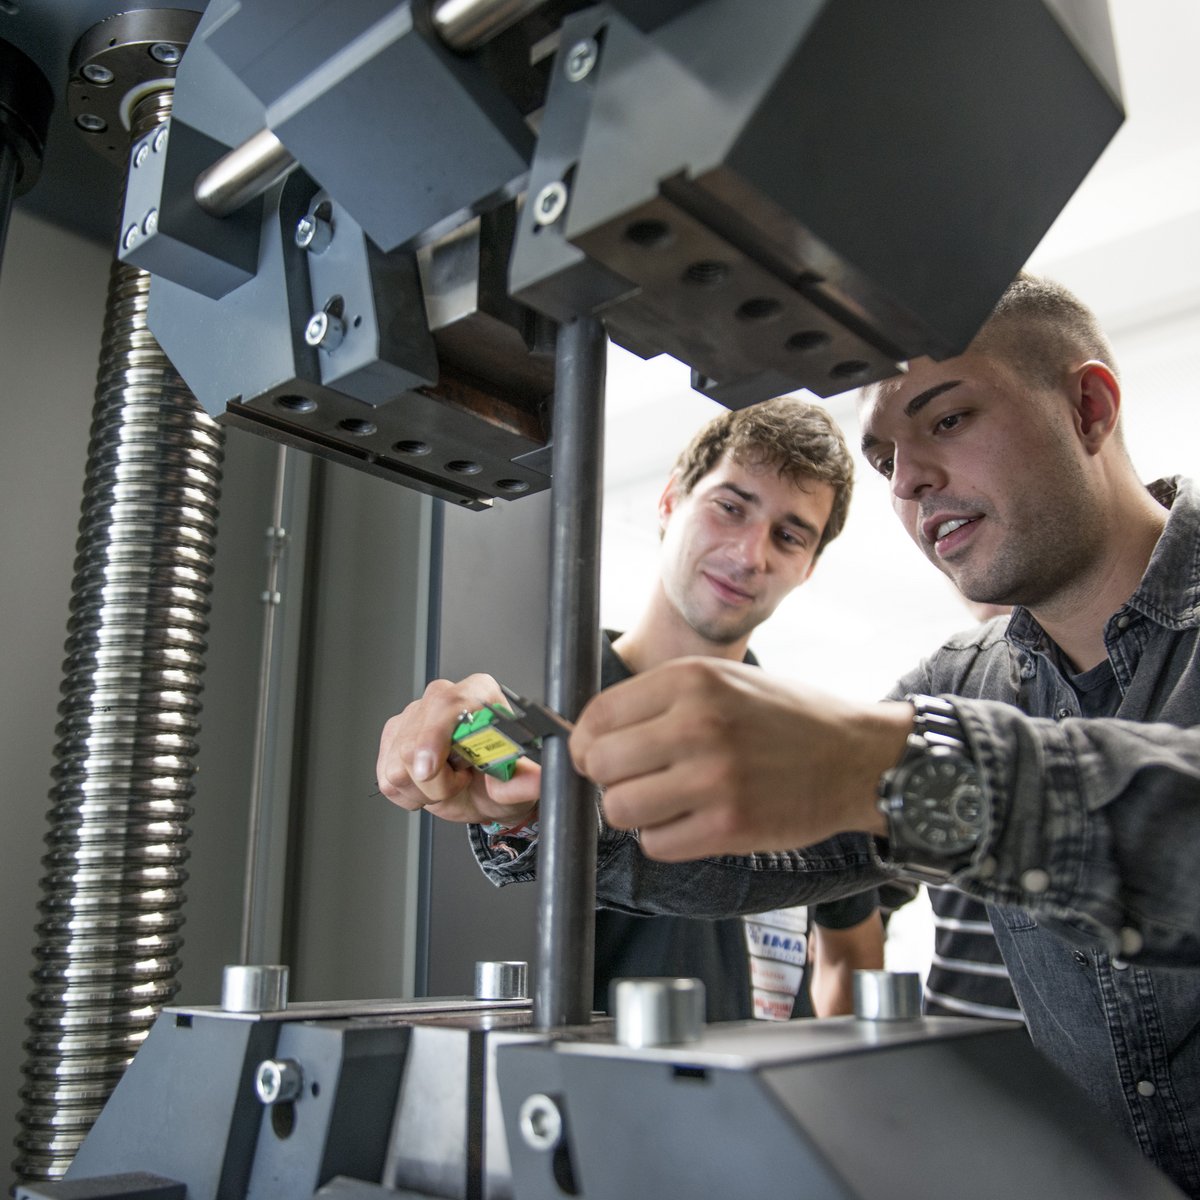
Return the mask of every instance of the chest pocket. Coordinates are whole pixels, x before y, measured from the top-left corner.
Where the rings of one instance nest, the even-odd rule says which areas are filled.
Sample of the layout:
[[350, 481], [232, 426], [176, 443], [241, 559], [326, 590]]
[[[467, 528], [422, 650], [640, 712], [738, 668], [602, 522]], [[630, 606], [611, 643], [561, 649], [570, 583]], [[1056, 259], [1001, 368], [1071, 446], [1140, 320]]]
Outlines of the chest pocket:
[[1021, 932], [1035, 930], [1039, 927], [1033, 914], [1029, 910], [1013, 907], [996, 907], [993, 911], [998, 915], [1001, 922], [1007, 929], [1013, 932]]

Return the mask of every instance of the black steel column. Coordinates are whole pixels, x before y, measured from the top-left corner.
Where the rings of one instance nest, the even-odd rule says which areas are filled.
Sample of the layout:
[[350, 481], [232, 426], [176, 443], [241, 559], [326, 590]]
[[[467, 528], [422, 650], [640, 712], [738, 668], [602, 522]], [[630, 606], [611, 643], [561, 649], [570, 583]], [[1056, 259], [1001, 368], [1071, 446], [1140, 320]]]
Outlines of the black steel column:
[[[606, 338], [601, 322], [590, 317], [562, 326], [558, 332], [553, 430], [553, 469], [550, 596], [546, 672], [546, 702], [573, 720], [600, 684], [599, 594]], [[596, 847], [596, 788], [573, 771], [565, 739], [549, 738], [543, 752], [539, 875], [538, 950], [533, 993], [535, 1025], [542, 1028], [588, 1022], [592, 1010]]]
[[2, 261], [12, 203], [16, 197], [25, 193], [34, 185], [40, 172], [53, 98], [51, 87], [38, 67], [24, 53], [0, 38], [0, 261]]

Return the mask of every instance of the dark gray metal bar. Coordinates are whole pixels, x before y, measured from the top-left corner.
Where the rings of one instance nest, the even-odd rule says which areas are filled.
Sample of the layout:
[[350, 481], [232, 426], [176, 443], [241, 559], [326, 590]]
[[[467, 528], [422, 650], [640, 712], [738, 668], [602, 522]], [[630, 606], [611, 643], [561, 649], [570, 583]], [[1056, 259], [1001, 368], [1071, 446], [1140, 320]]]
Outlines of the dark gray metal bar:
[[12, 204], [14, 199], [19, 167], [17, 156], [6, 143], [0, 140], [0, 265], [2, 265]]
[[[549, 705], [573, 720], [600, 685], [599, 583], [603, 464], [604, 394], [607, 340], [600, 321], [585, 317], [560, 328], [558, 333], [553, 431], [553, 470], [549, 626], [547, 638], [546, 697]], [[594, 919], [597, 821], [595, 787], [574, 772], [564, 738], [547, 738], [543, 756], [539, 877], [538, 948], [533, 994], [535, 1025], [541, 1028], [586, 1023], [591, 1015], [594, 971]]]

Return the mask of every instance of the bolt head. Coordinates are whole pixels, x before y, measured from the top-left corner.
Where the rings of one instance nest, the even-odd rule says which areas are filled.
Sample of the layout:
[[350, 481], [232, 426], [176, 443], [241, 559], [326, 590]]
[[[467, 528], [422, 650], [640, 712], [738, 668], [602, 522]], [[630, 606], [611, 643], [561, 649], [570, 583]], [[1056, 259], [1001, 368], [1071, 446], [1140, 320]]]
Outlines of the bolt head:
[[580, 82], [589, 75], [596, 65], [598, 54], [598, 45], [594, 39], [588, 38], [575, 43], [568, 52], [564, 66], [564, 73], [571, 82]]
[[324, 339], [328, 328], [328, 314], [322, 311], [312, 315], [306, 327], [305, 334], [305, 342], [311, 346], [319, 346]]
[[165, 65], [172, 66], [177, 65], [182, 57], [182, 49], [174, 43], [160, 42], [152, 45], [149, 51], [152, 58]]
[[154, 153], [161, 153], [165, 148], [168, 137], [168, 133], [166, 127], [161, 127], [154, 135], [152, 142], [152, 148]]
[[122, 240], [122, 245], [125, 250], [130, 250], [140, 240], [140, 227], [136, 224], [131, 224], [125, 231]]
[[94, 133], [102, 132], [107, 129], [107, 124], [105, 120], [97, 114], [89, 113], [83, 113], [76, 117], [76, 125], [85, 132]]
[[314, 254], [323, 253], [331, 243], [333, 235], [333, 229], [330, 223], [313, 214], [309, 214], [300, 218], [295, 229], [295, 243], [297, 247]]
[[560, 181], [555, 181], [542, 188], [534, 202], [534, 220], [540, 226], [547, 226], [556, 222], [565, 210], [568, 194], [565, 184]]
[[137, 149], [135, 153], [133, 162], [135, 168], [141, 167], [149, 156], [150, 152], [150, 148], [146, 143], [142, 143]]
[[104, 86], [113, 82], [114, 74], [110, 69], [99, 63], [87, 63], [82, 68], [80, 73], [84, 79], [93, 84], [100, 86]]
[[142, 225], [142, 233], [148, 237], [153, 235], [157, 230], [159, 215], [157, 208], [148, 211], [144, 218]]
[[340, 318], [324, 309], [312, 315], [306, 327], [305, 340], [308, 345], [320, 348], [323, 352], [332, 353], [341, 343], [345, 335], [345, 325]]

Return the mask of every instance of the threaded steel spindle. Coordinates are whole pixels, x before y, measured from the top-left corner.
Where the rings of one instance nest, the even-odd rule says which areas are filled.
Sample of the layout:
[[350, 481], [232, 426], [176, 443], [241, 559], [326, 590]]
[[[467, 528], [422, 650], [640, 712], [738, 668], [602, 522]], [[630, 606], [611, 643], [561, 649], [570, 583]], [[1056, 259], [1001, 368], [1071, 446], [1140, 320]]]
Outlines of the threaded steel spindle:
[[[64, 667], [38, 940], [15, 1172], [22, 1183], [61, 1178], [160, 1009], [177, 991], [185, 861], [222, 460], [222, 432], [198, 405], [146, 327], [149, 275], [116, 262], [111, 275], [88, 459]], [[133, 136], [138, 138], [169, 115], [171, 95], [168, 89], [143, 100], [135, 114]]]

